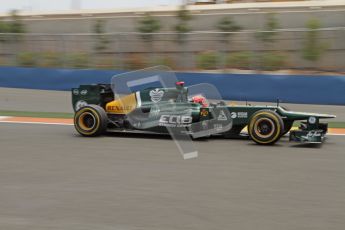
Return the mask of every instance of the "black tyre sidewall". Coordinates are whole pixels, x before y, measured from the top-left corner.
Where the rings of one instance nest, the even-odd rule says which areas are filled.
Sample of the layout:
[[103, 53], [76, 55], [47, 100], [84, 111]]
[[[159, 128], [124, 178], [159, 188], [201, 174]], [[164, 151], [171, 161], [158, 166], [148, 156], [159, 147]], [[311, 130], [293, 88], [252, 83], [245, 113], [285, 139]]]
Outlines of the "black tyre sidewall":
[[293, 125], [294, 121], [284, 121], [284, 130], [282, 134], [282, 136], [283, 136], [288, 133], [291, 129]]

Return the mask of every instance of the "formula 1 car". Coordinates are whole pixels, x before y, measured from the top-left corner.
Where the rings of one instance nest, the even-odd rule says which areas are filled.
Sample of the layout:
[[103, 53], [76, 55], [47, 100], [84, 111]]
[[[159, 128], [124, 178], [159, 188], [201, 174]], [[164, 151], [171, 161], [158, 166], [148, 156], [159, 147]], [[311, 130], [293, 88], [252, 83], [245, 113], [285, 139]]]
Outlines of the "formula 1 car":
[[[272, 106], [228, 105], [222, 101], [216, 103], [208, 102], [207, 98], [200, 95], [190, 97], [188, 93], [188, 87], [185, 87], [183, 82], [176, 82], [176, 86], [168, 88], [161, 87], [155, 88], [147, 88], [119, 97], [113, 92], [111, 84], [82, 85], [78, 88], [72, 88], [72, 101], [75, 112], [74, 121], [75, 130], [83, 136], [90, 137], [101, 135], [108, 131], [125, 132], [166, 134], [173, 130], [180, 134], [189, 135], [195, 138], [206, 137], [214, 135], [220, 135], [226, 138], [235, 138], [241, 135], [241, 130], [248, 126], [248, 136], [256, 143], [262, 145], [271, 145], [278, 141], [281, 137], [289, 132], [289, 140], [304, 143], [323, 143], [328, 127], [327, 123], [320, 123], [320, 119], [334, 118], [334, 115], [307, 113], [290, 111], [279, 105]], [[294, 121], [301, 121], [298, 130], [291, 130]]]

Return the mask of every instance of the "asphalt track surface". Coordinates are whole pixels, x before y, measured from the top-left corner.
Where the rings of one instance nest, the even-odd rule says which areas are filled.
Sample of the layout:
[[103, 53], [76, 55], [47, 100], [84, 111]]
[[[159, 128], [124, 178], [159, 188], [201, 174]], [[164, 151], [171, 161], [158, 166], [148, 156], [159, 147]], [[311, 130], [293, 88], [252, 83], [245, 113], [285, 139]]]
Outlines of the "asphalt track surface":
[[[200, 156], [195, 159], [183, 160], [175, 144], [169, 137], [111, 134], [98, 138], [83, 138], [76, 134], [73, 126], [30, 124], [12, 124], [0, 123], [0, 229], [13, 230], [41, 230], [45, 229], [90, 230], [127, 229], [131, 230], [220, 229], [261, 229], [265, 230], [288, 229], [345, 229], [345, 136], [330, 136], [321, 148], [313, 146], [292, 144], [285, 138], [275, 146], [266, 147], [258, 146], [247, 140], [228, 140], [215, 138], [193, 142]], [[0, 110], [34, 111], [41, 112], [72, 112], [70, 93], [54, 91], [11, 89], [0, 88]], [[289, 108], [295, 110], [336, 114], [338, 121], [345, 121], [345, 108], [340, 106], [294, 105], [288, 104]]]
[[0, 123], [0, 134], [0, 229], [9, 230], [45, 230], [49, 229], [78, 230], [192, 230], [257, 229], [261, 230], [310, 229], [315, 230], [336, 229], [343, 230], [345, 225], [345, 136], [330, 136], [321, 148], [303, 145], [292, 144], [285, 138], [275, 146], [258, 146], [247, 140], [228, 140], [216, 138], [194, 142], [200, 157], [184, 161], [173, 141], [167, 137], [111, 134], [98, 138], [83, 138], [78, 135], [72, 126], [20, 124], [10, 124]]

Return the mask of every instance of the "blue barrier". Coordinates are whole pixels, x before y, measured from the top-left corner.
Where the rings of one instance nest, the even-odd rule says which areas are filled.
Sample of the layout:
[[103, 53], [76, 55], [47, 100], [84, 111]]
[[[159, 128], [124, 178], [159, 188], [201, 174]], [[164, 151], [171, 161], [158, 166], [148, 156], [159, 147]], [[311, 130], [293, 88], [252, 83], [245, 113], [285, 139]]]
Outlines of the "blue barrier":
[[[253, 101], [275, 101], [279, 99], [287, 103], [327, 104], [338, 105], [345, 105], [345, 76], [327, 76], [283, 75], [253, 74], [222, 74], [200, 73], [176, 73], [178, 80], [186, 81], [186, 86], [201, 83], [209, 83], [216, 86], [224, 99], [228, 100]], [[86, 70], [64, 69], [31, 68], [9, 67], [0, 67], [0, 87], [21, 88], [52, 90], [68, 90], [81, 84], [110, 83], [111, 76], [124, 72], [116, 70]]]

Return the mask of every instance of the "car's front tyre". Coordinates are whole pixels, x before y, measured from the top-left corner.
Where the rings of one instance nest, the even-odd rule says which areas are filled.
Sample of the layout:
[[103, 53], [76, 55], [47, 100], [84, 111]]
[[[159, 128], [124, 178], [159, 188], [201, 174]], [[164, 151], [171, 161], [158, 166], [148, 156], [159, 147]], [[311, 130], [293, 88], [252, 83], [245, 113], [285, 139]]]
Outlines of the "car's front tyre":
[[284, 131], [284, 124], [282, 119], [276, 112], [268, 110], [261, 110], [253, 114], [250, 120], [248, 127], [248, 133], [252, 140], [258, 144], [263, 145], [271, 145], [278, 141], [282, 135]]
[[74, 120], [74, 125], [77, 132], [83, 136], [90, 137], [98, 136], [102, 134], [106, 131], [108, 121], [106, 113], [103, 108], [97, 105], [88, 105], [86, 106], [81, 108], [75, 113]]

